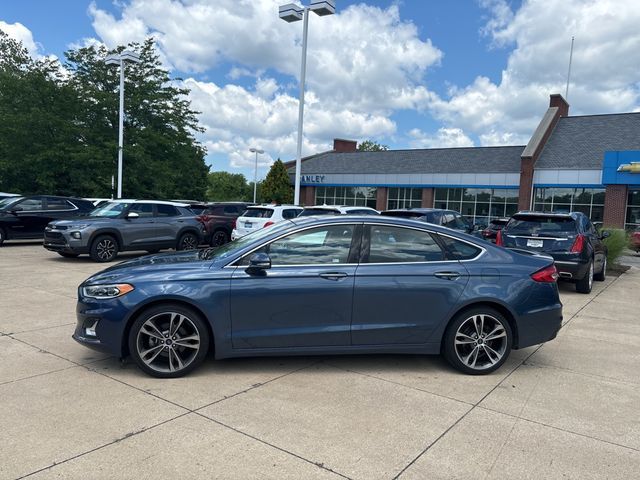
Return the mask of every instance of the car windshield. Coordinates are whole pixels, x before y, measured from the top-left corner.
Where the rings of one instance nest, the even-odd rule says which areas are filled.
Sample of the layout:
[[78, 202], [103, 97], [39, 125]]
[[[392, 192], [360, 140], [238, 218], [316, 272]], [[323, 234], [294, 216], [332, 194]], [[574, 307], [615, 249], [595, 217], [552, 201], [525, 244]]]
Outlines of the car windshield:
[[241, 215], [242, 217], [257, 218], [270, 218], [273, 214], [273, 209], [267, 208], [249, 208]]
[[283, 221], [267, 228], [262, 228], [219, 247], [209, 248], [201, 250], [200, 257], [202, 260], [221, 259], [229, 257], [253, 242], [288, 228], [293, 224], [288, 221]]
[[118, 216], [126, 209], [131, 205], [131, 203], [119, 202], [110, 202], [93, 210], [90, 214], [90, 216], [95, 217], [100, 217], [113, 218]]
[[505, 228], [509, 234], [526, 234], [549, 235], [564, 235], [576, 233], [576, 224], [573, 218], [569, 217], [533, 216], [529, 216], [513, 217]]
[[321, 208], [306, 208], [298, 215], [301, 217], [307, 216], [326, 215], [339, 215], [340, 211], [335, 209]]
[[0, 200], [0, 210], [5, 210], [9, 209], [9, 207], [19, 201], [23, 200], [26, 197], [9, 197], [4, 199]]

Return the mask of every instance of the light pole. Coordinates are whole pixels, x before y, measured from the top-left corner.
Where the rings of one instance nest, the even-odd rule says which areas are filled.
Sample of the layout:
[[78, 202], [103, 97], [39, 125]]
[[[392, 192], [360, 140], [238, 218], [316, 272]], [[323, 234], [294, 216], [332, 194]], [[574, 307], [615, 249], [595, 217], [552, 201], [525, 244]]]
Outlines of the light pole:
[[297, 140], [297, 150], [294, 189], [294, 205], [300, 205], [300, 186], [303, 124], [304, 102], [305, 77], [306, 73], [306, 63], [308, 28], [308, 22], [309, 10], [320, 16], [330, 15], [335, 13], [335, 0], [312, 1], [308, 7], [300, 7], [299, 5], [291, 3], [279, 7], [279, 17], [285, 21], [290, 23], [303, 20], [303, 33], [300, 86]]
[[249, 148], [250, 152], [255, 153], [255, 159], [254, 180], [254, 184], [253, 201], [254, 205], [256, 203], [257, 183], [257, 175], [258, 159], [258, 155], [264, 153], [264, 150], [251, 147], [253, 148]]
[[106, 57], [105, 62], [108, 65], [119, 65], [120, 69], [119, 105], [119, 122], [118, 145], [118, 169], [117, 192], [117, 198], [122, 198], [123, 148], [123, 130], [124, 108], [124, 81], [125, 77], [124, 68], [124, 62], [129, 61], [133, 63], [140, 63], [140, 58], [138, 54], [131, 51], [125, 50], [120, 53], [113, 54]]

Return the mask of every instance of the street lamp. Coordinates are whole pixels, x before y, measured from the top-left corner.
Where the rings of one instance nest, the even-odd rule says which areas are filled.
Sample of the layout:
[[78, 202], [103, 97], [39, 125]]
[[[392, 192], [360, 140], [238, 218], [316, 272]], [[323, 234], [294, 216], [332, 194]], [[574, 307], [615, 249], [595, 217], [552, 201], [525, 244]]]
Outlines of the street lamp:
[[134, 63], [140, 63], [140, 57], [137, 53], [127, 50], [125, 50], [120, 53], [113, 54], [106, 57], [105, 64], [110, 65], [118, 65], [120, 69], [119, 106], [119, 122], [118, 145], [118, 171], [117, 194], [117, 198], [122, 198], [122, 180], [123, 158], [123, 129], [124, 107], [124, 80], [125, 76], [124, 71], [124, 62], [127, 61]]
[[310, 10], [320, 16], [330, 15], [335, 13], [335, 0], [312, 1], [308, 7], [302, 7], [292, 3], [279, 6], [279, 17], [285, 21], [290, 23], [303, 20], [303, 37], [301, 66], [299, 108], [297, 140], [297, 150], [295, 176], [294, 201], [295, 205], [300, 205], [300, 188], [301, 166], [304, 101], [304, 97], [308, 28], [308, 16]]
[[254, 180], [254, 186], [253, 201], [254, 205], [256, 203], [257, 181], [257, 175], [258, 159], [258, 155], [264, 153], [264, 150], [255, 148], [251, 147], [253, 148], [249, 148], [250, 152], [255, 153], [255, 159]]

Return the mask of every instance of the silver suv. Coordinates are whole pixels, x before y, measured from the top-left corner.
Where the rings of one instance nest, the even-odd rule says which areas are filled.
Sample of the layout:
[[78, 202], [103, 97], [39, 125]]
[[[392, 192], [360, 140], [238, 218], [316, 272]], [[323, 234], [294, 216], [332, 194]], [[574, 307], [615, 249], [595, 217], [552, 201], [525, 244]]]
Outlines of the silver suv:
[[89, 254], [94, 261], [107, 262], [115, 259], [119, 251], [145, 250], [151, 253], [155, 253], [162, 249], [174, 248], [178, 250], [195, 249], [201, 242], [204, 235], [204, 226], [185, 205], [173, 202], [138, 200], [114, 200], [95, 209], [86, 217], [70, 220], [61, 220], [50, 222], [45, 230], [43, 247], [64, 257], [76, 257], [81, 254]]

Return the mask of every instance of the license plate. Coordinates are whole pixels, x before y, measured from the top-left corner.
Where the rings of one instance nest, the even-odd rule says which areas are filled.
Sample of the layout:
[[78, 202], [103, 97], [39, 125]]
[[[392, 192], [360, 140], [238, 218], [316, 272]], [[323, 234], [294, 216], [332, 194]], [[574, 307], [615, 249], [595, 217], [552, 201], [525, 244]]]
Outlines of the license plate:
[[528, 239], [527, 241], [527, 245], [528, 247], [537, 248], [543, 247], [544, 243], [543, 240], [533, 239]]
[[252, 228], [252, 223], [248, 222], [247, 222], [244, 224], [245, 228]]

